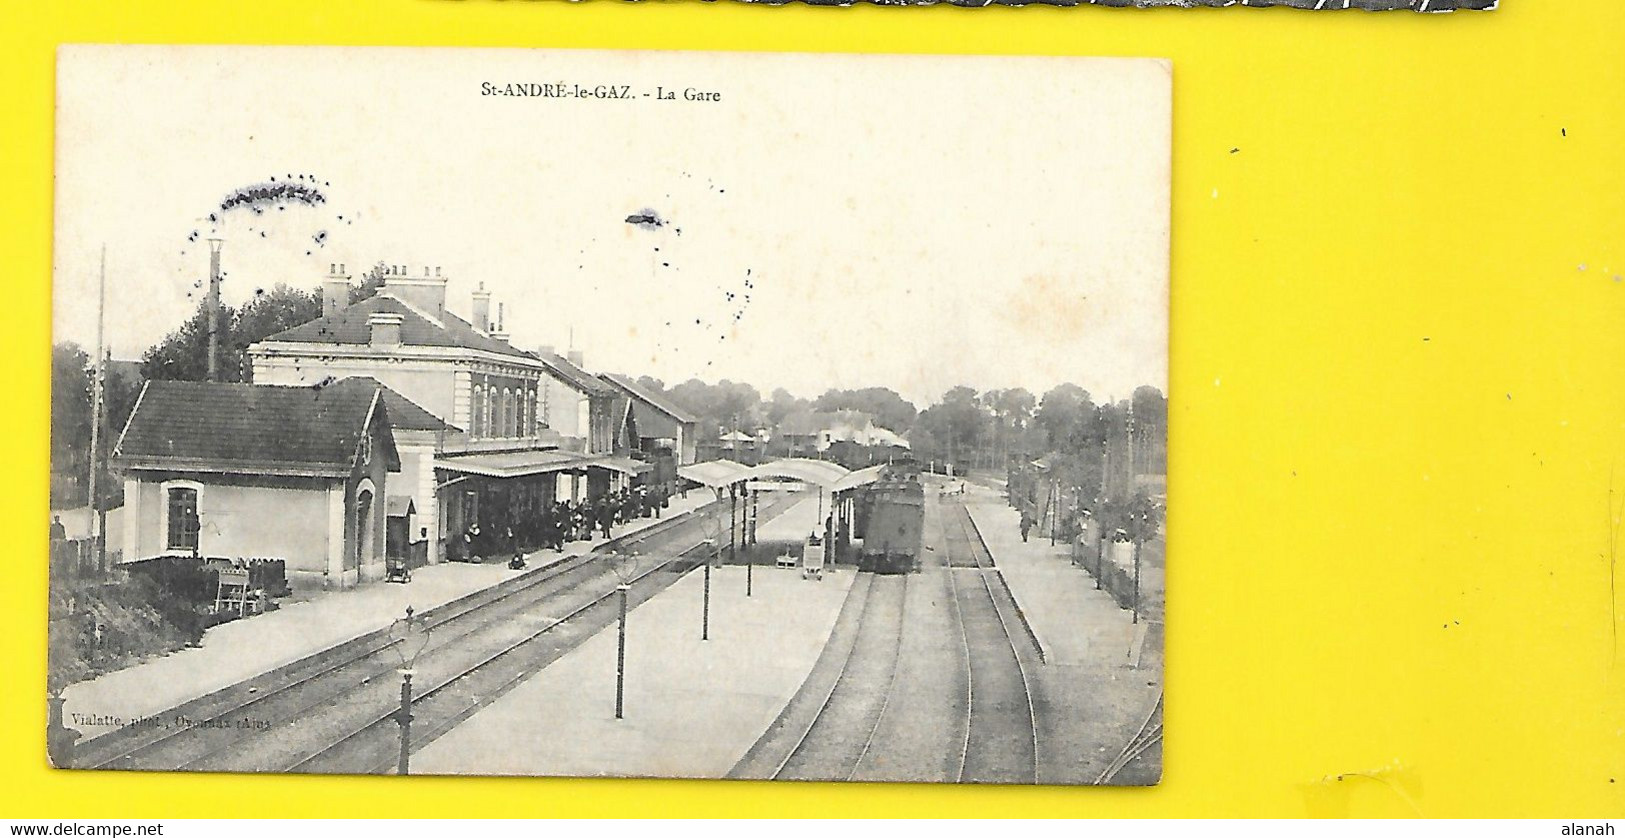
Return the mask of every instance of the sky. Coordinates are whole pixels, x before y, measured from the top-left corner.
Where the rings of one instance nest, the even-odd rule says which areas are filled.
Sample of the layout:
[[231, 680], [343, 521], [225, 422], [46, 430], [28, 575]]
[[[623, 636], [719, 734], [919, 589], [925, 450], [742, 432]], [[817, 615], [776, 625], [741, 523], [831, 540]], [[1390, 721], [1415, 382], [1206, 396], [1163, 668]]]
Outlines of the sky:
[[[448, 306], [467, 318], [474, 288], [489, 289], [517, 346], [583, 350], [588, 368], [677, 381], [731, 379], [812, 398], [828, 388], [891, 387], [923, 407], [954, 385], [1045, 391], [1064, 380], [1119, 399], [1143, 383], [1167, 390], [1169, 67], [1158, 61], [1061, 58], [925, 57], [497, 50], [150, 47], [66, 47], [59, 52], [54, 337], [95, 345], [100, 250], [107, 249], [106, 340], [115, 357], [134, 358], [185, 319], [203, 292], [210, 235], [222, 238], [223, 297], [234, 305], [279, 282], [314, 289], [335, 262], [357, 276], [376, 261], [449, 276]], [[316, 188], [324, 202], [219, 211], [229, 194], [274, 178]], [[525, 83], [628, 90], [628, 99], [481, 95], [485, 87]], [[720, 93], [720, 101], [685, 100], [685, 89]], [[630, 214], [656, 214], [661, 226], [627, 224]]]

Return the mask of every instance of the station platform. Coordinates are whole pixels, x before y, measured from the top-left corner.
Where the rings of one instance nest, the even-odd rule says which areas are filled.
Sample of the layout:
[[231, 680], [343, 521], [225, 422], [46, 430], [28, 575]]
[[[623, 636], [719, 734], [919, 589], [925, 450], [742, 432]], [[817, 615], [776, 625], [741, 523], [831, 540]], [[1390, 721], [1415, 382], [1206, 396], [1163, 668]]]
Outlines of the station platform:
[[1109, 593], [1098, 588], [1089, 572], [1072, 564], [1070, 547], [1063, 541], [1052, 546], [1049, 539], [1032, 532], [1025, 543], [1020, 537], [1020, 514], [993, 491], [971, 484], [963, 500], [1018, 604], [1022, 607], [1050, 663], [1134, 663], [1145, 635], [1145, 624], [1132, 624], [1130, 613], [1119, 608]]
[[732, 566], [712, 571], [709, 641], [700, 640], [703, 579], [698, 570], [628, 613], [624, 720], [614, 719], [617, 629], [613, 624], [414, 755], [411, 768], [414, 774], [486, 774], [576, 776], [652, 776], [710, 778], [725, 777], [796, 693], [825, 646], [856, 574], [847, 569], [827, 574], [822, 581], [807, 580], [795, 569], [755, 568], [752, 597], [745, 597], [746, 569]]
[[[782, 514], [771, 519], [760, 522], [757, 531], [757, 542], [803, 542], [809, 534], [822, 532], [823, 527], [822, 520], [819, 516], [820, 502], [815, 492], [808, 497], [797, 502]], [[828, 515], [830, 502], [827, 494], [822, 503], [824, 513]]]
[[[1039, 783], [1092, 784], [1124, 746], [1161, 696], [1163, 680], [1162, 625], [1143, 619], [1137, 623], [1083, 568], [1072, 565], [1070, 547], [1034, 533], [1023, 543], [1019, 529], [1020, 517], [997, 490], [971, 482], [963, 500], [1019, 607], [1024, 613], [1046, 655], [1046, 664], [1037, 668], [1034, 700], [1046, 709], [1039, 717]], [[1154, 774], [1134, 782], [1156, 782]]]
[[[409, 584], [370, 582], [350, 589], [302, 591], [283, 601], [275, 611], [218, 625], [205, 632], [200, 646], [183, 649], [73, 685], [65, 691], [64, 718], [68, 727], [78, 730], [86, 740], [117, 728], [74, 725], [74, 717], [116, 717], [127, 719], [145, 717], [272, 670], [386, 626], [403, 615], [409, 605], [420, 613], [505, 581], [525, 571], [509, 570], [503, 562], [480, 564], [445, 562], [414, 570]], [[634, 533], [697, 509], [713, 499], [709, 492], [691, 492], [688, 498], [674, 498], [660, 519], [640, 519], [612, 530], [616, 537]], [[605, 538], [567, 543], [564, 552], [541, 551], [528, 555], [529, 571], [596, 548]]]

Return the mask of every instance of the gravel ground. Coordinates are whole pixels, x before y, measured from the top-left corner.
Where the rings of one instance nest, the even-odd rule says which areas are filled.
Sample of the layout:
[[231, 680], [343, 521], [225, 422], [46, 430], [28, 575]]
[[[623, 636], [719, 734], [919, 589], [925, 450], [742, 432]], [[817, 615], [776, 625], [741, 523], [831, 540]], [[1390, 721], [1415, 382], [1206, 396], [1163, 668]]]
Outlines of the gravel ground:
[[958, 619], [945, 565], [945, 554], [933, 504], [927, 507], [926, 537], [920, 572], [911, 578], [905, 601], [905, 623], [896, 683], [867, 756], [854, 779], [905, 782], [955, 782], [964, 743], [967, 686], [964, 649], [959, 639]]

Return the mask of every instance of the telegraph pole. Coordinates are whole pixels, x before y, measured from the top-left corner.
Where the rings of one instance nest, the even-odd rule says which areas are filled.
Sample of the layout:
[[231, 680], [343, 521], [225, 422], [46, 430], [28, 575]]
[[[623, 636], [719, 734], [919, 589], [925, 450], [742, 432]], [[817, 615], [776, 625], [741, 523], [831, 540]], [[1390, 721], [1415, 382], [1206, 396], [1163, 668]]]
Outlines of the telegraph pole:
[[106, 552], [105, 548], [104, 527], [105, 520], [101, 514], [99, 483], [101, 434], [105, 371], [104, 354], [106, 263], [106, 247], [104, 243], [101, 252], [98, 292], [99, 296], [95, 363], [92, 369], [92, 418], [90, 448], [90, 467], [88, 479], [88, 497], [93, 541], [96, 551], [96, 566], [98, 573], [104, 569]]
[[208, 244], [208, 294], [203, 301], [203, 306], [208, 312], [208, 380], [218, 383], [219, 377], [219, 249], [227, 241], [223, 239], [209, 239]]

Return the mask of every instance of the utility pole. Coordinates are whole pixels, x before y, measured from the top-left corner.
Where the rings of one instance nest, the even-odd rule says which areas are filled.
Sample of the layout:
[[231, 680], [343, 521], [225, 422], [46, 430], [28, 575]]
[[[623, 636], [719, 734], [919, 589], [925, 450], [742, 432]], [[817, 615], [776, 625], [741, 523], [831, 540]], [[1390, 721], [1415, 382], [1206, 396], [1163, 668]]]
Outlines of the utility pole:
[[91, 518], [92, 536], [96, 551], [96, 566], [98, 574], [104, 570], [106, 554], [104, 532], [105, 519], [101, 514], [101, 509], [99, 485], [101, 434], [105, 371], [104, 354], [106, 268], [106, 247], [104, 243], [101, 252], [99, 279], [99, 296], [95, 363], [92, 369], [92, 415], [88, 485], [88, 499]]
[[1134, 437], [1135, 426], [1134, 422], [1133, 399], [1132, 393], [1128, 403], [1126, 434], [1127, 438], [1128, 468], [1126, 494], [1131, 497], [1134, 493], [1134, 480], [1136, 468]]
[[208, 352], [207, 372], [209, 382], [218, 381], [219, 319], [220, 295], [220, 255], [223, 242], [222, 238], [209, 238], [210, 258], [209, 286], [205, 303], [207, 320]]

